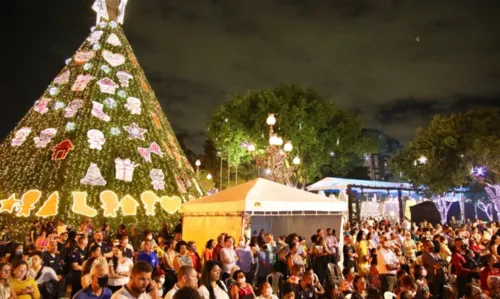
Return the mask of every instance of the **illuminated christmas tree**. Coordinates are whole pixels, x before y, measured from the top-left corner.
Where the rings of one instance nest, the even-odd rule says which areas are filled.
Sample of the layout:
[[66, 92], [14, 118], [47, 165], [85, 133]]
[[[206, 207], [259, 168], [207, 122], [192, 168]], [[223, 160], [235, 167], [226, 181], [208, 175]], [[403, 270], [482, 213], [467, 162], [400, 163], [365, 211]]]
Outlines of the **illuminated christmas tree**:
[[34, 106], [7, 137], [0, 147], [0, 211], [3, 223], [16, 224], [20, 228], [40, 217], [65, 220], [69, 223], [77, 224], [86, 217], [97, 217], [100, 223], [136, 223], [141, 228], [152, 227], [163, 221], [173, 222], [178, 220], [177, 212], [182, 202], [202, 196], [195, 173], [179, 146], [171, 127], [135, 56], [122, 28], [126, 0], [97, 0], [93, 7], [98, 16], [97, 26], [91, 28], [91, 32], [74, 56], [66, 61], [66, 65], [53, 81]]

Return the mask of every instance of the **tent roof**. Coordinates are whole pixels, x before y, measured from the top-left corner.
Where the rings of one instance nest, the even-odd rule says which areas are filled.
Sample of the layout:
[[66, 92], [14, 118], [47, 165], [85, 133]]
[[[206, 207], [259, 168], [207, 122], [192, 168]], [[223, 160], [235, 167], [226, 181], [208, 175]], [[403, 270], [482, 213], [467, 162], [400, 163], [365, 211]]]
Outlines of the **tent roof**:
[[286, 212], [307, 211], [330, 212], [340, 212], [347, 211], [347, 203], [322, 196], [295, 188], [287, 186], [264, 179], [259, 178], [211, 195], [194, 200], [182, 205], [182, 213], [220, 213], [243, 212]]
[[407, 189], [412, 189], [412, 185], [407, 183], [401, 183], [380, 181], [358, 180], [341, 178], [327, 177], [305, 188], [310, 191], [333, 190], [346, 190], [349, 185], [354, 185], [357, 187], [361, 186], [367, 189], [373, 188], [377, 188], [400, 189], [398, 188]]

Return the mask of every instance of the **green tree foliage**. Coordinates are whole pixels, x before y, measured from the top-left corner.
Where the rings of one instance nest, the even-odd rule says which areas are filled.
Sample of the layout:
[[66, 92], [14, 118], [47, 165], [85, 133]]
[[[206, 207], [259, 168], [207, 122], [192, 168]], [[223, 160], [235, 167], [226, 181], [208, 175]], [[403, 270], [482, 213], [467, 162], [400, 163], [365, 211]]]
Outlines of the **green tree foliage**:
[[[496, 183], [500, 168], [500, 109], [494, 108], [480, 108], [445, 116], [436, 115], [427, 128], [418, 128], [416, 136], [406, 148], [392, 159], [391, 164], [394, 169], [401, 172], [416, 185], [426, 185], [430, 192], [441, 193], [475, 180], [471, 173], [472, 167], [485, 166], [489, 172], [488, 176], [492, 183]], [[422, 156], [426, 157], [427, 161], [424, 165], [417, 160]]]
[[304, 180], [309, 182], [319, 178], [326, 173], [342, 175], [361, 163], [363, 154], [375, 149], [362, 134], [362, 126], [360, 121], [354, 116], [339, 109], [335, 104], [328, 102], [319, 94], [311, 89], [307, 89], [294, 85], [281, 85], [274, 89], [254, 90], [249, 91], [244, 94], [235, 94], [224, 104], [214, 111], [209, 121], [209, 136], [218, 152], [234, 166], [251, 161], [252, 157], [242, 145], [246, 141], [256, 145], [256, 155], [263, 155], [265, 149], [268, 145], [269, 136], [266, 121], [269, 113], [274, 113], [278, 120], [273, 130], [285, 140], [291, 140], [294, 147], [290, 157], [298, 156], [302, 160], [298, 170]]

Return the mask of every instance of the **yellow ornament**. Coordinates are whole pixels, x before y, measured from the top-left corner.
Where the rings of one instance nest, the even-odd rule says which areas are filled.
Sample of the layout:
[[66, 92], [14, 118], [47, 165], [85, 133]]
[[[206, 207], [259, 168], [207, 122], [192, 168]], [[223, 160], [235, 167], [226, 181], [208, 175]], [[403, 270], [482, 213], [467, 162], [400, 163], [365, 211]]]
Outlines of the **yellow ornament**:
[[31, 212], [35, 207], [34, 205], [38, 202], [41, 196], [42, 192], [38, 190], [30, 190], [25, 193], [22, 195], [20, 206], [16, 215], [18, 217], [29, 217]]
[[97, 215], [97, 211], [87, 205], [87, 193], [85, 192], [79, 192], [75, 191], [71, 193], [73, 197], [73, 202], [72, 211], [75, 213], [89, 217], [94, 217]]
[[128, 195], [126, 195], [122, 200], [120, 204], [122, 210], [123, 216], [133, 216], [137, 214], [137, 208], [139, 205], [139, 204], [132, 196]]
[[115, 192], [108, 190], [101, 192], [100, 197], [101, 203], [102, 201], [102, 206], [100, 206], [104, 209], [103, 216], [106, 217], [115, 217], [117, 216], [117, 212], [120, 206], [119, 200], [118, 197]]
[[13, 213], [14, 209], [19, 205], [20, 201], [15, 199], [15, 194], [12, 194], [8, 199], [2, 200], [0, 202], [0, 213], [4, 212]]
[[57, 213], [59, 202], [59, 192], [56, 191], [51, 194], [48, 199], [44, 203], [41, 208], [37, 211], [35, 215], [39, 217], [43, 217], [44, 218], [57, 215]]

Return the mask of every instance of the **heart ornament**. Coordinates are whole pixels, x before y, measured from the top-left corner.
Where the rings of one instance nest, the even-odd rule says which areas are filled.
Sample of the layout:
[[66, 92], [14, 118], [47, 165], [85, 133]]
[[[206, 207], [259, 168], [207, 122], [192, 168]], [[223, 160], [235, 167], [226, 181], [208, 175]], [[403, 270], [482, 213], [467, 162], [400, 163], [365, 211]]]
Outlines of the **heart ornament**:
[[173, 214], [178, 211], [181, 207], [182, 201], [178, 196], [171, 196], [173, 197], [166, 196], [162, 196], [160, 199], [160, 203], [162, 208], [169, 214]]
[[115, 67], [122, 65], [125, 61], [125, 57], [122, 55], [118, 53], [113, 53], [107, 50], [104, 50], [102, 53], [103, 58], [112, 66]]

